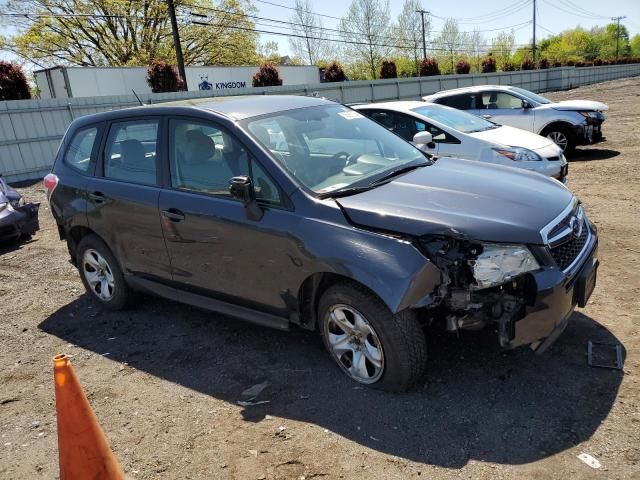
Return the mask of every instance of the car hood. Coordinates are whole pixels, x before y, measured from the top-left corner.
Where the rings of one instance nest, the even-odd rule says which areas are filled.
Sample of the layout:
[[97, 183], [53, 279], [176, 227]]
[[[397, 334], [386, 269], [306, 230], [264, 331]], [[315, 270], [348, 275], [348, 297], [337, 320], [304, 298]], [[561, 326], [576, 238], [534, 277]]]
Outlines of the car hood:
[[535, 173], [513, 168], [473, 161], [449, 158], [442, 158], [433, 165], [415, 170], [379, 187], [354, 195], [336, 199], [351, 222], [360, 226], [416, 236], [436, 234], [496, 242], [542, 244], [543, 240], [540, 231], [561, 213], [573, 199], [571, 192], [558, 182]]
[[525, 130], [503, 125], [498, 128], [478, 132], [470, 133], [471, 136], [497, 144], [502, 145], [521, 147], [527, 148], [533, 150], [547, 149], [554, 146], [554, 150], [560, 150], [550, 139]]
[[600, 102], [595, 101], [583, 100], [568, 100], [544, 105], [557, 110], [593, 111], [604, 111], [609, 109], [608, 105]]

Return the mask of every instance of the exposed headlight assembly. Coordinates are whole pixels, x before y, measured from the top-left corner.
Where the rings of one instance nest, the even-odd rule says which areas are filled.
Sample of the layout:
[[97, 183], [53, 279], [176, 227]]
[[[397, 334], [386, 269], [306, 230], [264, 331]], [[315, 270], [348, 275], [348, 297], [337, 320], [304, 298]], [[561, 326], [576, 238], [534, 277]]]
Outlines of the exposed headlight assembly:
[[595, 111], [581, 111], [579, 112], [583, 117], [588, 118], [592, 118], [596, 119], [600, 116], [599, 112]]
[[23, 197], [19, 197], [21, 198], [14, 200], [10, 202], [11, 205], [14, 209], [17, 208], [21, 207], [25, 205], [25, 201]]
[[535, 152], [526, 148], [513, 146], [508, 148], [493, 148], [494, 151], [499, 155], [514, 161], [542, 161], [542, 157]]
[[486, 243], [482, 243], [482, 252], [478, 254], [474, 260], [469, 260], [475, 281], [470, 287], [474, 290], [479, 290], [503, 284], [522, 274], [533, 271], [538, 270], [540, 266], [528, 248], [523, 245], [509, 245]]

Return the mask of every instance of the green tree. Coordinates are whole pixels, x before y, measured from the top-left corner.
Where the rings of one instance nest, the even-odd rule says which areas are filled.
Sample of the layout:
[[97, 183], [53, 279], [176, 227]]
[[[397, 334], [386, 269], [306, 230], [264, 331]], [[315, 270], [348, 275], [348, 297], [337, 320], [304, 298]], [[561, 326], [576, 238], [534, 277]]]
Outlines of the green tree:
[[[345, 41], [344, 48], [348, 56], [358, 64], [367, 64], [370, 78], [377, 79], [377, 69], [382, 59], [390, 56], [393, 47], [391, 43], [392, 29], [389, 13], [389, 7], [388, 0], [352, 0], [346, 15], [340, 21], [339, 28]], [[349, 78], [353, 78], [350, 71]]]
[[[66, 65], [105, 66], [148, 65], [152, 59], [160, 59], [174, 64], [176, 60], [166, 2], [162, 0], [8, 0], [6, 11], [32, 14], [13, 18], [12, 23], [19, 33], [8, 39], [8, 48], [24, 58], [39, 66]], [[244, 29], [253, 29], [253, 24], [244, 14], [254, 10], [248, 0], [221, 0], [215, 7], [223, 13], [202, 8], [188, 8], [207, 17], [196, 17], [209, 26], [193, 24], [184, 4], [206, 7], [213, 5], [207, 0], [175, 0], [185, 64], [229, 65], [252, 63], [256, 61], [257, 34]]]
[[[398, 17], [397, 22], [394, 28], [394, 36], [397, 40], [397, 44], [406, 48], [398, 48], [396, 53], [398, 57], [405, 57], [410, 58], [413, 62], [413, 67], [410, 72], [406, 71], [406, 65], [403, 65], [403, 71], [398, 64], [398, 71], [400, 75], [410, 73], [404, 76], [417, 76], [419, 72], [419, 65], [423, 55], [422, 19], [417, 10], [422, 10], [422, 3], [418, 0], [405, 0], [402, 10]], [[430, 15], [425, 15], [425, 37], [428, 38], [431, 27], [431, 20]]]
[[454, 19], [447, 19], [444, 24], [439, 35], [434, 38], [434, 43], [437, 54], [438, 63], [443, 74], [454, 73], [454, 65], [459, 56], [459, 52], [464, 50], [469, 43], [469, 37], [467, 33], [460, 31], [458, 22]]
[[322, 38], [326, 35], [323, 29], [323, 23], [321, 18], [313, 13], [312, 6], [310, 0], [296, 0], [293, 14], [289, 21], [293, 23], [292, 32], [300, 37], [290, 37], [289, 42], [290, 46], [294, 54], [308, 61], [310, 65], [315, 65], [321, 59], [330, 57], [332, 53], [332, 48], [329, 42]]
[[513, 30], [509, 32], [500, 32], [492, 41], [491, 52], [496, 61], [497, 69], [502, 71], [507, 63], [511, 62], [515, 41], [515, 34]]
[[631, 55], [634, 57], [640, 57], [640, 34], [636, 34], [631, 38], [630, 43]]

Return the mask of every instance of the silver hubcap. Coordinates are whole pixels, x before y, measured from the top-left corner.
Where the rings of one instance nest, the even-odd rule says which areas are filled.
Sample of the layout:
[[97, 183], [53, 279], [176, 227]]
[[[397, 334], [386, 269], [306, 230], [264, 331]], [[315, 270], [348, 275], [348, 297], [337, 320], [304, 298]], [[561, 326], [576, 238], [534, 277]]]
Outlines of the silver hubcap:
[[325, 334], [332, 354], [342, 369], [355, 380], [362, 383], [369, 384], [376, 382], [381, 376], [384, 370], [384, 357], [381, 343], [371, 325], [361, 313], [349, 306], [340, 304], [332, 307], [328, 313], [328, 318], [325, 324]]
[[566, 148], [568, 144], [568, 140], [566, 136], [563, 132], [555, 131], [554, 132], [550, 132], [546, 137], [550, 139], [564, 151]]
[[92, 292], [100, 299], [104, 301], [111, 301], [114, 291], [114, 277], [111, 269], [104, 257], [98, 252], [89, 248], [84, 254], [82, 265], [83, 273]]

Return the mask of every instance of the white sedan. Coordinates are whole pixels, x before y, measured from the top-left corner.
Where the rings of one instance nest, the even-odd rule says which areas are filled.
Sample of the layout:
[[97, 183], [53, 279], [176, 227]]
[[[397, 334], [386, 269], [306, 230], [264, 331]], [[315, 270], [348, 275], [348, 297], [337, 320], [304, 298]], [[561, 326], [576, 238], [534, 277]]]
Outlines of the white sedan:
[[500, 125], [471, 114], [445, 106], [418, 101], [400, 101], [396, 102], [355, 105], [352, 108], [382, 124], [393, 132], [427, 152], [442, 157], [451, 157], [475, 160], [531, 170], [557, 179], [566, 184], [568, 168], [567, 162], [560, 148], [548, 138], [516, 128]]

